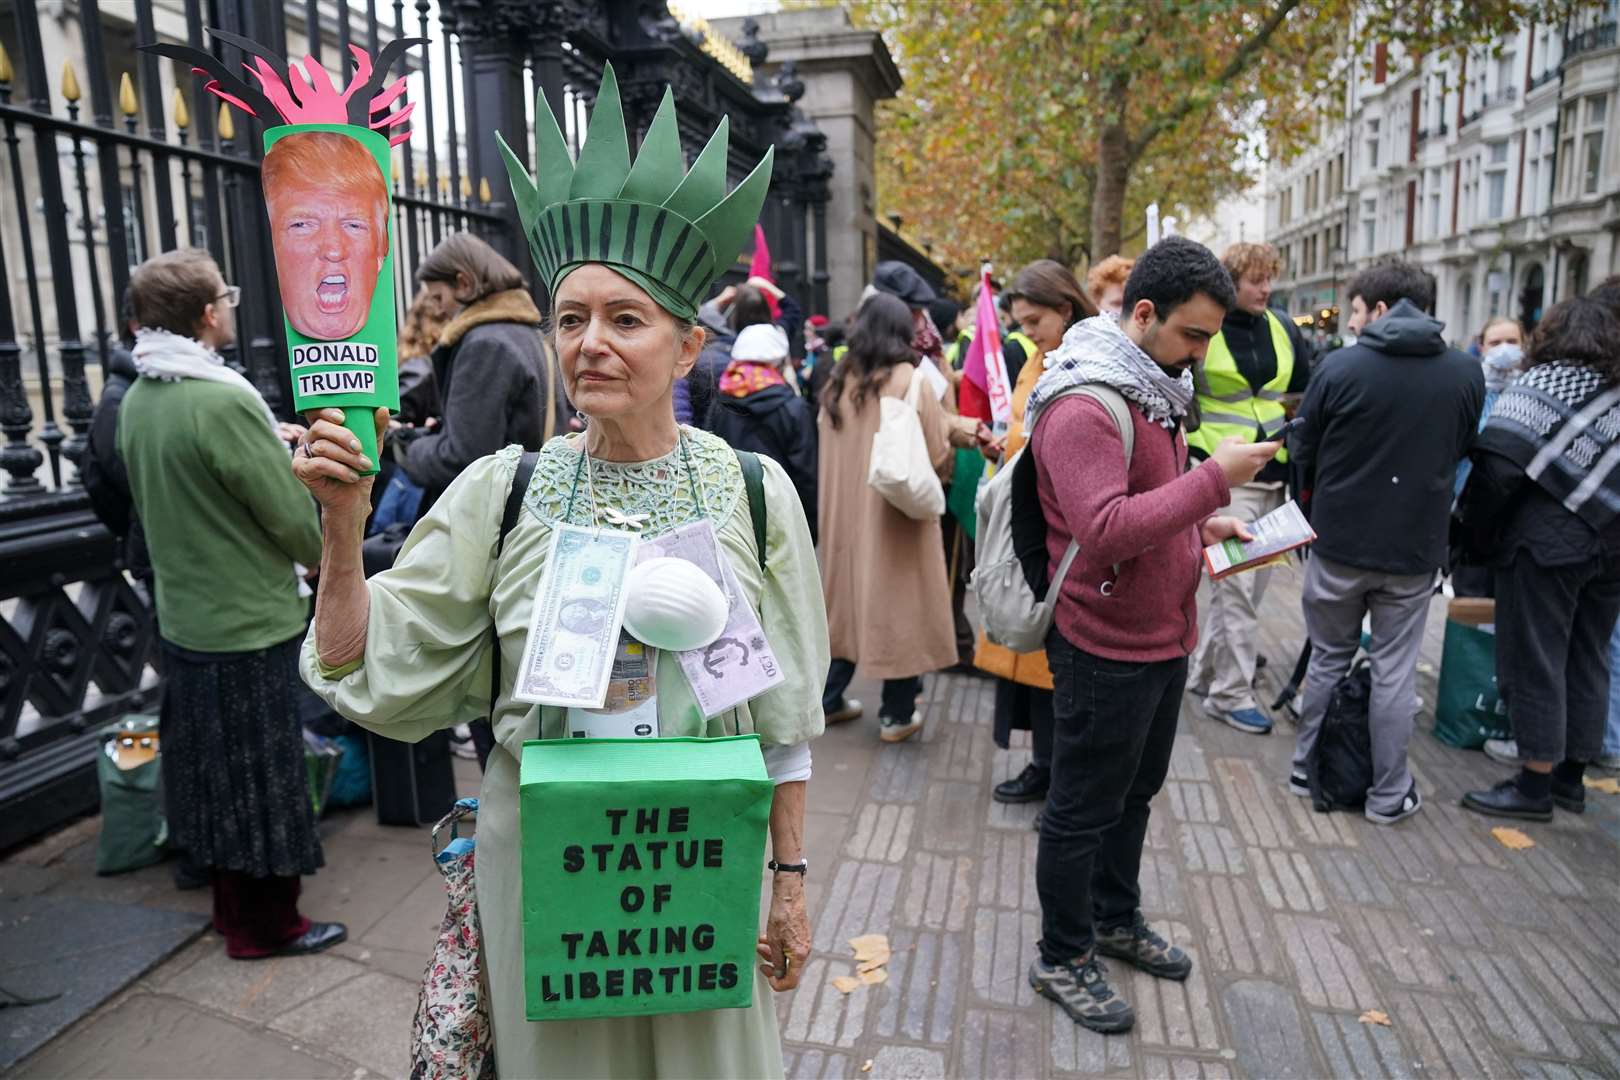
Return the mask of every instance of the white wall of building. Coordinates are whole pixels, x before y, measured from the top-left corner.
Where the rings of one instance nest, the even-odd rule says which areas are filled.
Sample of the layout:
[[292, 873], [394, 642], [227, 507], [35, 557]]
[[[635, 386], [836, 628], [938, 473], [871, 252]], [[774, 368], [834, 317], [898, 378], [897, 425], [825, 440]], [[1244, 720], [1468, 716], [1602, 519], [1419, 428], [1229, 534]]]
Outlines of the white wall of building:
[[1264, 195], [1265, 235], [1284, 254], [1285, 270], [1277, 285], [1291, 312], [1302, 313], [1335, 303], [1348, 306], [1343, 287], [1357, 269], [1392, 257], [1417, 262], [1437, 276], [1436, 312], [1452, 340], [1466, 344], [1492, 315], [1505, 314], [1534, 322], [1547, 307], [1620, 271], [1620, 99], [1620, 0], [1609, 0], [1565, 34], [1562, 27], [1531, 25], [1462, 57], [1426, 57], [1415, 64], [1392, 46], [1382, 58], [1371, 55], [1350, 75], [1344, 119], [1324, 125], [1319, 142], [1297, 160], [1268, 171]]

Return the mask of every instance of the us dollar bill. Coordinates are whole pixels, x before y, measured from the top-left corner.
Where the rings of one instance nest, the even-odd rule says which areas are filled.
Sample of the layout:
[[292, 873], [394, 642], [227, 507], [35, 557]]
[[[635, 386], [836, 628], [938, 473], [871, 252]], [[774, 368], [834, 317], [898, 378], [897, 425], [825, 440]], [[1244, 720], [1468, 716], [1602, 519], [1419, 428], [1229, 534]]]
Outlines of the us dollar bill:
[[564, 524], [555, 527], [548, 559], [534, 601], [530, 628], [514, 696], [519, 700], [562, 707], [601, 708], [605, 703], [624, 614], [627, 576], [635, 561], [636, 535], [625, 531], [593, 529]]

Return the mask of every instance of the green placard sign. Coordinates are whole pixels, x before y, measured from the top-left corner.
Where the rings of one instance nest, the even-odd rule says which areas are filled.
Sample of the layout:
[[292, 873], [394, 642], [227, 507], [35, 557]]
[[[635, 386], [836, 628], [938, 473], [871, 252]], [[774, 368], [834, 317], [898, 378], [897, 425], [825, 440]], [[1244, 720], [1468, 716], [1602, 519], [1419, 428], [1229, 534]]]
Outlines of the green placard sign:
[[368, 458], [378, 461], [372, 410], [379, 406], [398, 410], [396, 307], [392, 218], [387, 179], [391, 165], [389, 140], [378, 132], [347, 124], [297, 124], [273, 127], [264, 132], [265, 155], [261, 171], [283, 311], [295, 408], [301, 412], [328, 407], [345, 408], [345, 424], [359, 439]]
[[713, 739], [572, 739], [527, 742], [521, 761], [522, 902], [526, 1018], [540, 1021], [650, 1015], [749, 1006], [752, 1002], [764, 842], [774, 788], [765, 771], [756, 735]]

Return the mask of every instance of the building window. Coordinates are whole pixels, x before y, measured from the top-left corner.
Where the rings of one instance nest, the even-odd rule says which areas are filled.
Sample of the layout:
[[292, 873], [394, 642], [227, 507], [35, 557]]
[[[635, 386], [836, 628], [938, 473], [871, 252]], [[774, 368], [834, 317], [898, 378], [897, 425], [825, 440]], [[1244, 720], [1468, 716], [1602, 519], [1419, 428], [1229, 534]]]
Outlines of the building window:
[[1504, 216], [1505, 208], [1505, 187], [1506, 175], [1505, 171], [1494, 171], [1487, 174], [1487, 206], [1486, 215], [1489, 220], [1499, 220]]
[[1369, 169], [1377, 169], [1379, 164], [1379, 138], [1380, 120], [1373, 119], [1368, 121], [1368, 131], [1366, 141], [1366, 150]]
[[1583, 176], [1582, 193], [1588, 195], [1597, 194], [1602, 159], [1607, 106], [1607, 95], [1595, 95], [1585, 99], [1581, 162]]

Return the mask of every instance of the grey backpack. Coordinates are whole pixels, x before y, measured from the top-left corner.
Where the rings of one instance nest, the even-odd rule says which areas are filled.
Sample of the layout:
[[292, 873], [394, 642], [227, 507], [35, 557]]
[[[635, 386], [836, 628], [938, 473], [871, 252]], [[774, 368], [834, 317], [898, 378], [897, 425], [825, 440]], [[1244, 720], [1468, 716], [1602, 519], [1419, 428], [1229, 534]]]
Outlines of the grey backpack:
[[[1025, 445], [981, 488], [976, 501], [977, 533], [977, 564], [969, 581], [988, 641], [1023, 654], [1043, 649], [1061, 586], [1078, 552], [1078, 542], [1071, 541], [1042, 597], [1038, 595], [1039, 584], [1045, 576], [1047, 561], [1045, 520], [1038, 505], [1032, 429]], [[1127, 401], [1111, 386], [1094, 383], [1067, 388], [1044, 407], [1044, 411], [1064, 396], [1088, 395], [1106, 408], [1120, 432], [1128, 471], [1134, 448], [1134, 427]]]

